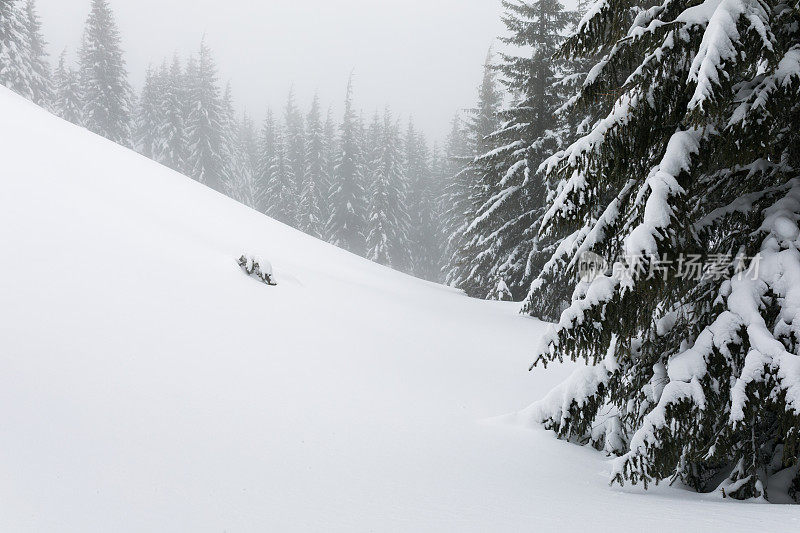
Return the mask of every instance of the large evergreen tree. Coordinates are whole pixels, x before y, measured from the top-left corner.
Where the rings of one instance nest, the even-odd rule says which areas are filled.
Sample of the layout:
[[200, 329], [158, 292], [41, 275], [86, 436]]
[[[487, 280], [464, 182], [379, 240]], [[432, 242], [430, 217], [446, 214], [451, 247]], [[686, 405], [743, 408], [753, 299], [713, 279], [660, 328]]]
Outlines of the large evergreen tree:
[[[564, 181], [545, 218], [545, 230], [568, 237], [564, 264], [573, 274], [584, 252], [593, 251], [607, 259], [609, 268], [577, 285], [573, 302], [537, 348], [537, 362], [583, 358], [589, 363], [545, 399], [531, 407], [530, 415], [562, 436], [621, 455], [612, 466], [614, 481], [640, 483], [679, 480], [701, 491], [715, 490], [734, 498], [780, 498], [765, 491], [771, 474], [797, 464], [800, 439], [800, 352], [798, 324], [800, 264], [800, 129], [800, 4], [753, 0], [702, 2], [669, 1], [646, 9], [620, 0], [599, 1], [562, 48], [567, 55], [601, 55], [581, 89], [575, 104], [589, 106], [613, 93], [614, 108], [585, 135], [546, 162], [553, 180]], [[788, 494], [798, 500], [800, 479], [795, 470], [789, 470]]]
[[369, 214], [367, 222], [367, 259], [401, 270], [409, 266], [408, 231], [410, 219], [405, 206], [405, 184], [404, 165], [397, 124], [393, 122], [391, 114], [387, 108], [381, 128], [370, 127], [372, 134], [378, 133], [377, 139], [372, 139], [377, 144], [377, 148], [371, 151], [374, 159], [369, 166], [373, 172], [369, 186]]
[[157, 96], [159, 115], [157, 122], [156, 142], [153, 156], [155, 160], [177, 171], [187, 172], [187, 162], [188, 156], [187, 149], [185, 109], [184, 101], [187, 97], [187, 89], [180, 58], [175, 54], [168, 70], [164, 65], [159, 75], [161, 79], [160, 92]]
[[53, 111], [59, 116], [64, 119], [75, 124], [82, 124], [82, 111], [83, 107], [82, 103], [80, 81], [80, 76], [77, 70], [71, 67], [66, 64], [66, 50], [60, 55], [57, 68], [54, 77], [54, 98], [52, 104]]
[[464, 233], [471, 210], [469, 200], [471, 180], [469, 178], [469, 165], [474, 158], [473, 150], [470, 144], [467, 129], [460, 115], [456, 115], [451, 122], [451, 128], [445, 142], [439, 174], [442, 181], [442, 191], [437, 203], [442, 214], [443, 250], [443, 262], [441, 275], [445, 282], [451, 285], [457, 285], [460, 278], [460, 253], [464, 246]]
[[92, 0], [91, 10], [86, 22], [80, 54], [80, 78], [83, 107], [82, 112], [82, 124], [90, 130], [124, 146], [132, 146], [131, 118], [132, 112], [132, 90], [128, 82], [118, 28], [107, 0]]
[[266, 196], [268, 200], [266, 214], [273, 218], [296, 228], [297, 223], [296, 196], [294, 176], [287, 154], [287, 146], [285, 130], [276, 120], [273, 126], [273, 148], [271, 157], [268, 163]]
[[240, 125], [237, 119], [233, 98], [232, 84], [228, 82], [223, 93], [221, 104], [221, 135], [222, 182], [222, 192], [242, 203], [249, 205], [246, 190], [249, 186], [248, 181], [252, 178], [252, 174], [244, 177], [240, 172], [247, 172], [246, 164], [240, 156]]
[[437, 279], [440, 268], [436, 256], [437, 243], [433, 241], [436, 234], [434, 215], [434, 207], [435, 195], [431, 181], [430, 154], [424, 135], [416, 129], [410, 118], [403, 145], [404, 151], [405, 182], [401, 190], [401, 200], [409, 215], [408, 228], [400, 228], [407, 235], [408, 241], [405, 245], [410, 254], [403, 268], [421, 278], [431, 280]]
[[299, 209], [299, 227], [308, 234], [321, 239], [325, 232], [325, 225], [327, 221], [327, 191], [329, 187], [328, 164], [326, 160], [325, 133], [323, 128], [319, 98], [316, 94], [306, 120], [307, 145], [305, 175], [302, 186]]
[[218, 191], [224, 191], [223, 129], [224, 125], [223, 106], [218, 81], [217, 69], [209, 47], [202, 40], [198, 59], [189, 63], [186, 76], [188, 87], [187, 101], [189, 110], [186, 122], [186, 129], [188, 152], [186, 167], [188, 174], [198, 181]]
[[258, 160], [258, 141], [254, 124], [246, 112], [238, 124], [238, 130], [232, 140], [231, 154], [234, 163], [230, 186], [230, 196], [241, 203], [250, 207], [256, 208], [257, 189], [256, 180], [256, 171]]
[[27, 0], [25, 7], [24, 23], [27, 42], [30, 78], [31, 100], [39, 106], [50, 108], [54, 95], [53, 83], [46, 45], [42, 32], [42, 25], [36, 9], [35, 0]]
[[502, 3], [506, 11], [504, 22], [510, 34], [502, 40], [512, 48], [510, 52], [502, 54], [501, 79], [510, 93], [515, 96], [513, 104], [500, 113], [503, 123], [498, 130], [484, 139], [492, 148], [477, 158], [472, 167], [477, 179], [472, 192], [472, 206], [476, 214], [465, 230], [468, 272], [462, 282], [468, 288], [492, 295], [500, 281], [504, 282], [514, 296], [521, 297], [541, 270], [556, 243], [541, 239], [538, 232], [551, 186], [538, 168], [546, 157], [563, 146], [569, 135], [569, 122], [560, 118], [557, 113], [567, 98], [562, 80], [568, 69], [566, 62], [554, 58], [564, 34], [575, 17], [574, 13], [566, 11], [558, 0], [506, 0]]
[[[474, 160], [476, 156], [487, 153], [496, 147], [488, 138], [501, 125], [498, 116], [502, 102], [502, 96], [497, 86], [496, 73], [491, 61], [492, 55], [490, 51], [485, 62], [482, 81], [478, 93], [478, 103], [469, 113], [465, 134], [472, 145], [464, 155], [463, 166], [454, 176], [448, 188], [449, 196], [449, 206], [448, 224], [453, 232], [450, 236], [450, 252], [445, 270], [445, 279], [447, 283], [461, 288], [472, 296], [484, 297], [490, 288], [491, 280], [486, 278], [486, 272], [474, 272], [476, 259], [480, 251], [481, 240], [469, 234], [470, 224], [475, 220], [480, 209], [490, 199], [492, 187], [499, 181], [500, 169], [481, 161], [482, 165]], [[454, 141], [459, 133], [453, 131], [450, 138]]]
[[144, 85], [138, 103], [135, 123], [134, 148], [145, 157], [155, 159], [156, 146], [158, 142], [158, 126], [162, 118], [162, 110], [160, 106], [160, 98], [163, 90], [162, 73], [154, 70], [151, 65], [146, 72]]
[[289, 216], [286, 222], [295, 227], [300, 227], [300, 202], [302, 190], [306, 176], [306, 147], [303, 117], [295, 102], [294, 89], [291, 87], [284, 112], [284, 149], [289, 172], [287, 179], [284, 185], [285, 189], [282, 201], [286, 202], [285, 209]]
[[333, 180], [330, 201], [331, 216], [328, 222], [328, 235], [331, 242], [354, 253], [363, 254], [365, 249], [365, 196], [363, 184], [362, 154], [359, 142], [359, 119], [353, 107], [352, 75], [347, 87], [344, 116], [341, 128], [341, 140]]
[[255, 168], [254, 182], [255, 194], [255, 208], [263, 213], [268, 214], [273, 210], [272, 199], [269, 195], [270, 181], [272, 166], [275, 158], [276, 146], [277, 127], [272, 110], [268, 109], [266, 115], [258, 140], [258, 153]]
[[25, 13], [22, 8], [22, 4], [17, 0], [2, 0], [0, 4], [0, 83], [10, 89], [27, 98], [33, 98], [33, 90], [32, 73], [30, 60], [31, 54]]

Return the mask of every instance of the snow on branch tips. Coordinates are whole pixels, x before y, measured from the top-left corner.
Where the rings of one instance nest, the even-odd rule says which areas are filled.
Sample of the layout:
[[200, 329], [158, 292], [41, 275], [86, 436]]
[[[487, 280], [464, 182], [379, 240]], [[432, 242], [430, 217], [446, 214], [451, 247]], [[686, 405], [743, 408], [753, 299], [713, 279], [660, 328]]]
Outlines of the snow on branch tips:
[[248, 254], [244, 254], [239, 258], [238, 263], [241, 268], [250, 276], [256, 278], [266, 284], [272, 286], [276, 286], [277, 284], [274, 277], [272, 266], [270, 262], [262, 259], [258, 256]]

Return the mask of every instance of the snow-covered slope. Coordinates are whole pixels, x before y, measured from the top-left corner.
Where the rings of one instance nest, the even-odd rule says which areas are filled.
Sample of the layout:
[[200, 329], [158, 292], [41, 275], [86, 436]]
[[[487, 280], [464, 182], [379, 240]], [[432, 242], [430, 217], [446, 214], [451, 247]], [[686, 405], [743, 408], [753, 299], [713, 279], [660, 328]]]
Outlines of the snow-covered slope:
[[[307, 237], [122, 148], [57, 119], [0, 88], [0, 510], [0, 531], [605, 531], [665, 530], [789, 531], [800, 526], [797, 508], [735, 503], [664, 487], [651, 492], [607, 487], [607, 461], [596, 452], [560, 442], [542, 430], [515, 426], [497, 418], [543, 396], [569, 369], [526, 373], [529, 349], [543, 329], [540, 323], [516, 315], [514, 306], [470, 300], [455, 291], [406, 277]], [[243, 253], [259, 254], [273, 262], [279, 287], [268, 287], [245, 276], [235, 261]]]

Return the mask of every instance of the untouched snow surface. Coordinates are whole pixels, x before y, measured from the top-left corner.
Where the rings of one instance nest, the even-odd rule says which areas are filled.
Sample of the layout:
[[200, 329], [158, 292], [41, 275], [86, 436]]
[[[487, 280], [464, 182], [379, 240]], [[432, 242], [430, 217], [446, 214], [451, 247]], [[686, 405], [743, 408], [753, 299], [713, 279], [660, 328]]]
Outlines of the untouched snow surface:
[[[532, 348], [544, 329], [540, 323], [516, 315], [516, 305], [473, 301], [454, 291], [407, 277], [306, 237], [148, 160], [56, 118], [0, 88], [0, 520], [0, 531], [597, 531], [799, 531], [798, 507], [735, 503], [663, 486], [651, 491], [607, 486], [608, 460], [598, 452], [563, 443], [511, 414], [544, 395], [572, 369], [526, 372]], [[269, 287], [247, 276], [236, 263], [241, 254], [258, 254], [273, 263], [278, 287]]]

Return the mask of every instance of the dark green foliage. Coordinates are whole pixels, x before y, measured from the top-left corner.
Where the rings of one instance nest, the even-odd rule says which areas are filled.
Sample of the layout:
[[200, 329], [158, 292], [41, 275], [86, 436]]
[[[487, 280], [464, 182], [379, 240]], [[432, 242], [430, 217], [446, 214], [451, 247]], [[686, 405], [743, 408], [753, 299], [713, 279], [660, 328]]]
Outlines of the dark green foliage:
[[[555, 280], [574, 275], [582, 252], [591, 251], [606, 257], [610, 268], [594, 281], [578, 283], [571, 306], [537, 349], [537, 363], [580, 357], [591, 364], [532, 409], [532, 416], [563, 437], [591, 444], [622, 456], [614, 463], [613, 481], [639, 483], [679, 480], [701, 491], [715, 490], [734, 498], [767, 498], [767, 479], [779, 470], [796, 464], [800, 390], [796, 280], [800, 272], [797, 222], [800, 217], [800, 58], [800, 12], [795, 5], [748, 0], [701, 4], [674, 0], [641, 6], [622, 1], [603, 0], [562, 48], [566, 56], [598, 57], [572, 105], [592, 117], [612, 97], [614, 106], [569, 148], [554, 155], [545, 166], [552, 183], [561, 183], [544, 219], [545, 234], [565, 238], [549, 269]], [[696, 254], [706, 265], [701, 275], [681, 276], [687, 258]], [[795, 498], [796, 477], [789, 491]]]

